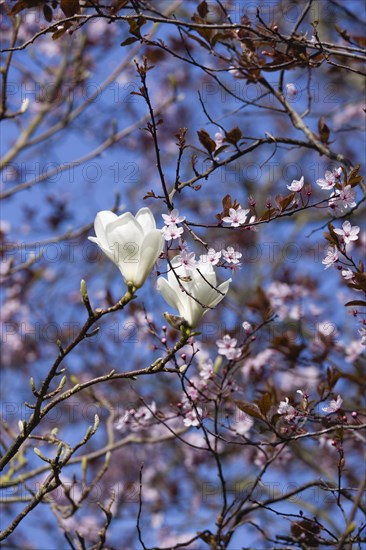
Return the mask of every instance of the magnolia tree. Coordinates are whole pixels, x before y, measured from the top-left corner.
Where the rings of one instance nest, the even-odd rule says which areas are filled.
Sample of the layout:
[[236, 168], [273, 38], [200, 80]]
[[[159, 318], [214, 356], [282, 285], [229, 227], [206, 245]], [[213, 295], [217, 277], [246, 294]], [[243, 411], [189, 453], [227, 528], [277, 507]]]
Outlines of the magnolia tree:
[[224, 0], [106, 0], [5, 0], [1, 5], [2, 48], [0, 116], [3, 122], [2, 142], [1, 303], [2, 373], [1, 499], [3, 548], [36, 549], [123, 549], [360, 548], [365, 544], [365, 373], [363, 369], [366, 338], [365, 304], [366, 280], [362, 255], [366, 237], [362, 222], [366, 190], [359, 168], [364, 159], [363, 82], [366, 53], [360, 1], [271, 0], [252, 2]]

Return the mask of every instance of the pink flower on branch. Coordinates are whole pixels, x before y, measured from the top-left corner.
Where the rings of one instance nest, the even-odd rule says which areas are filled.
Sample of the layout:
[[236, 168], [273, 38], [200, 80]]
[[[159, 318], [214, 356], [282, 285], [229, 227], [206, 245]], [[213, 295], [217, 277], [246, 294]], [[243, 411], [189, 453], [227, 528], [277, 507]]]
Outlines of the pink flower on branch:
[[199, 416], [202, 416], [202, 410], [200, 407], [196, 407], [196, 409], [190, 409], [185, 412], [185, 416], [183, 422], [186, 427], [192, 427], [192, 426], [196, 427], [200, 425], [200, 420]]
[[322, 262], [325, 266], [324, 270], [325, 269], [327, 269], [330, 267], [335, 263], [338, 261], [339, 257], [337, 248], [334, 245], [333, 247], [329, 247], [326, 257], [322, 260]]
[[173, 224], [166, 226], [163, 230], [164, 239], [168, 241], [180, 238], [180, 237], [184, 231], [184, 229], [174, 224]]
[[289, 403], [289, 398], [287, 397], [286, 396], [285, 401], [281, 401], [277, 410], [277, 414], [285, 415], [285, 420], [290, 421], [292, 421], [295, 417], [297, 412], [295, 408]]
[[182, 222], [186, 219], [185, 216], [179, 216], [179, 212], [178, 209], [173, 209], [169, 215], [163, 214], [162, 213], [162, 217], [166, 226], [169, 226], [178, 224]]
[[352, 208], [356, 206], [356, 202], [355, 200], [356, 196], [356, 192], [351, 187], [351, 185], [348, 185], [339, 191], [337, 189], [332, 195], [329, 200], [329, 207], [333, 209], [342, 213], [343, 209], [347, 209], [348, 207]]
[[229, 263], [238, 264], [241, 257], [242, 257], [242, 253], [235, 251], [233, 247], [228, 247], [225, 251], [223, 248], [222, 252], [223, 258]]
[[200, 261], [201, 263], [205, 263], [209, 262], [213, 265], [217, 265], [220, 260], [221, 256], [221, 251], [216, 252], [214, 248], [209, 248], [207, 254], [205, 255], [201, 255], [200, 257]]
[[200, 375], [203, 380], [208, 380], [213, 377], [214, 373], [213, 368], [213, 364], [211, 360], [209, 359], [200, 365], [199, 369], [200, 371]]
[[341, 176], [342, 172], [342, 168], [338, 168], [331, 171], [326, 171], [325, 174], [324, 178], [317, 179], [316, 182], [323, 190], [329, 190], [333, 188], [339, 180]]
[[229, 360], [233, 360], [239, 358], [241, 354], [241, 350], [236, 348], [237, 344], [237, 339], [232, 338], [227, 334], [223, 336], [223, 338], [216, 341], [217, 346], [219, 355], [223, 355]]
[[354, 278], [354, 274], [351, 269], [345, 269], [347, 270], [342, 270], [341, 275], [342, 273], [342, 277], [346, 280], [352, 280]]
[[342, 229], [339, 228], [334, 230], [335, 233], [340, 236], [342, 241], [346, 244], [348, 244], [352, 241], [356, 241], [359, 237], [358, 234], [360, 231], [360, 227], [356, 226], [351, 226], [351, 224], [347, 219], [342, 225]]
[[242, 209], [240, 205], [239, 204], [239, 208], [237, 210], [233, 208], [229, 208], [229, 216], [225, 216], [225, 217], [221, 219], [226, 223], [230, 223], [232, 228], [233, 227], [239, 227], [239, 226], [244, 224], [246, 220], [247, 216], [250, 211], [249, 209]]
[[299, 179], [301, 180], [293, 180], [291, 184], [286, 186], [291, 191], [296, 192], [300, 192], [302, 189], [304, 185], [304, 178], [303, 176]]
[[196, 267], [197, 262], [195, 258], [195, 253], [193, 252], [188, 252], [184, 249], [178, 257], [183, 265], [188, 269], [195, 269]]
[[286, 91], [289, 98], [294, 98], [297, 96], [298, 92], [298, 90], [295, 84], [293, 83], [287, 83], [286, 86]]
[[328, 406], [322, 408], [323, 411], [329, 414], [336, 412], [340, 409], [343, 403], [343, 399], [342, 399], [339, 394], [336, 400], [332, 400], [330, 401]]

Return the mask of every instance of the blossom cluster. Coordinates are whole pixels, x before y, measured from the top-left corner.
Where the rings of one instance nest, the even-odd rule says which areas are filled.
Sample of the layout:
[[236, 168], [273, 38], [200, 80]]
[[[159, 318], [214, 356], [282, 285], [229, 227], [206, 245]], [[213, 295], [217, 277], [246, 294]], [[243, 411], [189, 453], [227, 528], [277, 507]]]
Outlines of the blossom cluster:
[[[339, 236], [339, 240], [341, 244], [343, 244], [345, 248], [353, 241], [357, 241], [359, 237], [360, 227], [358, 226], [352, 226], [350, 222], [347, 220], [342, 224], [342, 228], [335, 228], [334, 233]], [[339, 251], [336, 245], [333, 245], [328, 248], [326, 256], [322, 262], [325, 266], [325, 270], [330, 267], [339, 261]], [[342, 270], [342, 275], [346, 280], [353, 279], [353, 273], [350, 269]]]
[[180, 216], [178, 209], [173, 209], [170, 214], [166, 215], [167, 214], [161, 214], [165, 224], [163, 231], [164, 239], [168, 241], [173, 240], [180, 238], [184, 231], [183, 227], [178, 227], [178, 224], [181, 224], [186, 219], [185, 216]]
[[[342, 215], [349, 208], [354, 208], [356, 205], [356, 192], [350, 184], [341, 184], [342, 168], [339, 167], [331, 171], [326, 171], [324, 177], [316, 180], [316, 184], [323, 190], [333, 190], [328, 201], [328, 205], [333, 215]], [[304, 175], [298, 180], [294, 180], [286, 187], [291, 191], [295, 193], [300, 193], [304, 187]]]
[[[285, 397], [285, 400], [280, 402], [277, 409], [277, 413], [283, 416], [284, 420], [292, 425], [295, 421], [297, 422], [301, 419], [306, 419], [308, 412], [308, 407], [309, 403], [308, 400], [309, 396], [307, 392], [299, 389], [295, 391], [302, 396], [302, 401], [300, 407], [294, 407], [290, 402], [288, 397]], [[330, 400], [329, 405], [322, 407], [322, 411], [328, 414], [332, 414], [337, 412], [342, 409], [343, 400], [339, 394], [336, 400]]]
[[[136, 289], [142, 286], [162, 252], [164, 240], [170, 240], [179, 237], [183, 231], [177, 224], [182, 223], [186, 218], [179, 215], [179, 211], [175, 209], [168, 215], [162, 215], [166, 225], [163, 230], [157, 229], [154, 217], [149, 208], [141, 208], [134, 217], [129, 211], [119, 216], [109, 211], [102, 211], [97, 214], [94, 225], [96, 237], [88, 237], [91, 241], [96, 243], [106, 255], [111, 260], [118, 266], [128, 287]], [[192, 328], [196, 327], [207, 312], [218, 304], [225, 296], [228, 291], [231, 279], [227, 280], [218, 286], [214, 269], [215, 261], [208, 261], [202, 257], [197, 261], [194, 254], [183, 250], [181, 254], [168, 261], [169, 267], [167, 279], [160, 277], [157, 283], [157, 288], [168, 304], [177, 310], [182, 318], [182, 322], [186, 323]], [[241, 255], [231, 247], [221, 252], [228, 263], [238, 264]], [[219, 256], [212, 248], [207, 256], [215, 259]]]

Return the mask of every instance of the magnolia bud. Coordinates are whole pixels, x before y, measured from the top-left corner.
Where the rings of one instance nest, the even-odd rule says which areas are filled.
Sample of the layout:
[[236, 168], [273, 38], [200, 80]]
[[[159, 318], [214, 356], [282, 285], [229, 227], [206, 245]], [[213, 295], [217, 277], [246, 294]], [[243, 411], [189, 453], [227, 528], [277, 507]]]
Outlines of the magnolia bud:
[[175, 329], [179, 330], [182, 325], [184, 326], [182, 327], [188, 327], [188, 324], [186, 320], [182, 317], [170, 314], [166, 312], [163, 315], [167, 322]]

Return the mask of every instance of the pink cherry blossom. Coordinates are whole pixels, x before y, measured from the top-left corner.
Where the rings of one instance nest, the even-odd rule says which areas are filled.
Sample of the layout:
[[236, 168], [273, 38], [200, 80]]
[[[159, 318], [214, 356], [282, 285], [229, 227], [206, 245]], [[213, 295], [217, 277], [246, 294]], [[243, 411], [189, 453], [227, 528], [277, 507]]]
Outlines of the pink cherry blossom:
[[351, 187], [351, 185], [347, 185], [342, 189], [333, 193], [329, 201], [329, 205], [331, 208], [340, 210], [342, 213], [342, 208], [347, 209], [348, 207], [352, 208], [356, 206], [355, 197], [356, 199], [356, 192]]
[[190, 382], [186, 388], [187, 395], [188, 395], [191, 401], [197, 401], [199, 397], [199, 390], [194, 383], [194, 381], [192, 378], [191, 384]]
[[201, 366], [199, 368], [199, 373], [202, 379], [205, 380], [209, 380], [213, 375], [214, 374], [213, 369], [213, 365], [212, 360], [210, 360], [210, 359], [199, 365]]
[[195, 253], [193, 252], [189, 252], [185, 250], [184, 249], [178, 257], [180, 260], [182, 265], [183, 265], [188, 269], [195, 269], [196, 267], [197, 262], [195, 258]]
[[236, 432], [235, 433], [238, 435], [246, 436], [249, 432], [252, 427], [253, 427], [254, 423], [253, 419], [245, 413], [237, 409], [235, 416], [234, 421], [232, 421], [230, 426], [231, 430]]
[[345, 360], [348, 363], [353, 363], [364, 351], [364, 346], [363, 346], [361, 341], [359, 340], [354, 340], [347, 344], [345, 348], [346, 357]]
[[200, 262], [203, 263], [209, 262], [213, 265], [217, 265], [221, 257], [221, 251], [216, 252], [214, 248], [209, 248], [207, 254], [205, 255], [201, 255], [200, 258]]
[[296, 415], [296, 410], [289, 402], [289, 398], [287, 397], [286, 396], [285, 401], [281, 401], [277, 410], [277, 414], [285, 415], [285, 420], [289, 421], [293, 420]]
[[336, 262], [337, 262], [339, 257], [337, 248], [334, 245], [333, 247], [329, 247], [327, 253], [326, 257], [322, 260], [322, 262], [325, 266], [325, 268], [323, 269], [327, 269], [330, 267]]
[[237, 210], [233, 208], [229, 208], [229, 216], [227, 216], [221, 219], [226, 223], [230, 223], [232, 228], [233, 227], [239, 227], [239, 226], [244, 224], [246, 220], [247, 216], [247, 214], [251, 211], [248, 209], [242, 209], [240, 205], [239, 204], [239, 208]]
[[231, 336], [227, 334], [223, 336], [223, 338], [216, 341], [218, 349], [218, 353], [225, 356], [229, 360], [233, 360], [239, 358], [241, 354], [241, 350], [236, 348], [237, 344], [237, 339], [229, 337]]
[[267, 348], [262, 351], [258, 353], [253, 357], [246, 359], [243, 365], [241, 370], [246, 380], [252, 372], [258, 372], [266, 366], [274, 364], [275, 360], [275, 356], [276, 352], [271, 348]]
[[287, 187], [290, 191], [299, 192], [300, 192], [304, 185], [304, 176], [303, 176], [299, 179], [301, 180], [293, 180], [291, 184], [289, 185], [287, 185]]
[[185, 416], [183, 422], [186, 427], [188, 427], [195, 426], [195, 427], [200, 425], [200, 421], [199, 416], [203, 415], [202, 414], [202, 410], [199, 406], [194, 409], [190, 409], [186, 411], [185, 412]]
[[341, 239], [345, 244], [349, 244], [351, 241], [355, 241], [359, 238], [358, 236], [359, 230], [360, 232], [360, 227], [356, 226], [351, 226], [351, 224], [347, 219], [342, 225], [342, 229], [337, 228], [333, 231], [338, 235], [340, 235]]
[[175, 223], [170, 225], [166, 226], [163, 230], [164, 239], [168, 241], [180, 238], [181, 234], [185, 231], [182, 227], [178, 227]]
[[339, 394], [336, 400], [332, 400], [330, 401], [328, 406], [322, 408], [323, 411], [330, 414], [336, 412], [341, 408], [343, 401]]
[[169, 215], [163, 214], [162, 213], [162, 217], [166, 226], [169, 226], [178, 224], [182, 222], [186, 219], [185, 216], [179, 216], [179, 212], [178, 209], [173, 209]]
[[361, 344], [364, 346], [366, 346], [366, 328], [362, 327], [359, 329], [358, 330], [359, 335], [360, 333], [361, 340]]
[[253, 327], [252, 326], [249, 322], [245, 321], [242, 324], [243, 330], [244, 328], [245, 333], [249, 334], [250, 333], [253, 331]]
[[345, 280], [352, 280], [354, 278], [354, 274], [351, 269], [345, 269], [347, 270], [342, 270], [341, 274]]
[[238, 264], [241, 257], [242, 257], [242, 253], [235, 251], [233, 247], [228, 247], [225, 251], [225, 249], [222, 250], [222, 254], [225, 261], [229, 263]]
[[298, 92], [298, 90], [295, 84], [293, 83], [287, 83], [286, 85], [286, 89], [287, 95], [291, 98], [293, 98], [297, 96]]
[[235, 264], [231, 264], [228, 266], [226, 266], [230, 269], [231, 273], [237, 273], [241, 268], [241, 264], [239, 263]]
[[342, 168], [338, 168], [331, 171], [326, 171], [325, 174], [324, 178], [317, 179], [316, 182], [323, 190], [329, 190], [333, 188], [339, 180], [341, 176], [342, 172]]

